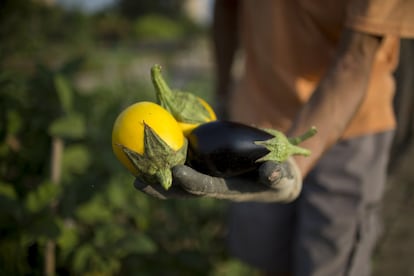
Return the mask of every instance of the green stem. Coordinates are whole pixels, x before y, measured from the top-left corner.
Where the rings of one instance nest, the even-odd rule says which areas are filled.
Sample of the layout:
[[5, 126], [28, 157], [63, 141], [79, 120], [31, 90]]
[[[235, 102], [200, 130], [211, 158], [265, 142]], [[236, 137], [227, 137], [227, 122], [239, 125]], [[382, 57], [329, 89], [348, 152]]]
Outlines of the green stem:
[[162, 103], [166, 103], [170, 101], [173, 96], [173, 94], [171, 90], [168, 85], [163, 78], [161, 72], [161, 66], [157, 64], [151, 68], [151, 78], [156, 91], [156, 95], [159, 102]]
[[299, 136], [290, 138], [288, 138], [289, 142], [293, 145], [297, 145], [306, 140], [310, 138], [316, 134], [317, 132], [317, 131], [316, 127], [313, 126], [303, 134]]

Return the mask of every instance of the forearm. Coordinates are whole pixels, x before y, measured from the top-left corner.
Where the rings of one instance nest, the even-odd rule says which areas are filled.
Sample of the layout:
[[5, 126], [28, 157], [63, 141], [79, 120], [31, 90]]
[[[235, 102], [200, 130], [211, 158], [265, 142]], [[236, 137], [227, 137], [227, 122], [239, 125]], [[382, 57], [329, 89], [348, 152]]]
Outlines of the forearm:
[[238, 43], [238, 37], [237, 33], [238, 29], [238, 0], [221, 0], [219, 1], [215, 1], [213, 27], [213, 39], [214, 55], [216, 67], [216, 97], [218, 101], [226, 101], [229, 87], [231, 80], [231, 71], [236, 50]]
[[302, 133], [312, 125], [317, 127], [318, 133], [315, 137], [304, 142], [302, 145], [312, 150], [312, 155], [306, 158], [300, 157], [295, 158], [303, 175], [307, 174], [322, 154], [342, 136], [347, 126], [357, 111], [362, 102], [365, 97], [369, 82], [373, 60], [382, 39], [378, 37], [349, 30], [346, 30], [341, 41], [341, 45], [334, 63], [323, 78], [308, 102], [303, 108], [294, 122], [288, 136], [295, 136]]

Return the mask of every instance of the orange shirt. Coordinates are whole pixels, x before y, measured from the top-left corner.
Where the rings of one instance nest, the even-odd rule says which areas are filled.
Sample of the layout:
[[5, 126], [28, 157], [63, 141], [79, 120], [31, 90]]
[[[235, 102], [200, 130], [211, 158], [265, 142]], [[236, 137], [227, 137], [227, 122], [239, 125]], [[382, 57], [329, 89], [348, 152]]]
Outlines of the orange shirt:
[[373, 0], [336, 1], [328, 0], [309, 1], [305, 0], [264, 0], [256, 1], [246, 0], [241, 2], [240, 19], [241, 42], [244, 50], [244, 72], [232, 98], [230, 112], [233, 120], [265, 127], [271, 127], [285, 131], [290, 127], [295, 115], [301, 107], [307, 101], [334, 58], [342, 30], [346, 26], [359, 31], [382, 35], [384, 38], [375, 58], [366, 98], [342, 137], [349, 137], [392, 129], [396, 126], [392, 105], [394, 89], [393, 72], [398, 63], [399, 36], [414, 36], [414, 0], [389, 0], [385, 1]]

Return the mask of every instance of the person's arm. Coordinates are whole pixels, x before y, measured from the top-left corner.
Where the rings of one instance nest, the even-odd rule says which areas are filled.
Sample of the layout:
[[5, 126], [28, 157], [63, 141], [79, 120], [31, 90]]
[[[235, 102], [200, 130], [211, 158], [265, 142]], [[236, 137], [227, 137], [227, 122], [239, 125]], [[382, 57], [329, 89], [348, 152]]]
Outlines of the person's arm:
[[341, 138], [347, 126], [357, 111], [366, 95], [372, 68], [372, 64], [381, 42], [380, 37], [347, 29], [343, 34], [337, 56], [333, 64], [321, 81], [309, 101], [302, 109], [294, 122], [292, 127], [288, 134], [290, 136], [294, 136], [304, 131], [312, 125], [317, 127], [318, 131], [317, 135], [301, 144], [301, 146], [311, 149], [312, 153], [311, 157], [294, 157], [303, 176], [307, 174], [316, 162], [328, 148]]
[[216, 98], [217, 110], [220, 115], [226, 114], [225, 106], [227, 102], [231, 81], [231, 72], [234, 59], [238, 44], [238, 14], [239, 4], [237, 0], [218, 0], [220, 1], [215, 1], [212, 30], [212, 36], [215, 62], [216, 68]]

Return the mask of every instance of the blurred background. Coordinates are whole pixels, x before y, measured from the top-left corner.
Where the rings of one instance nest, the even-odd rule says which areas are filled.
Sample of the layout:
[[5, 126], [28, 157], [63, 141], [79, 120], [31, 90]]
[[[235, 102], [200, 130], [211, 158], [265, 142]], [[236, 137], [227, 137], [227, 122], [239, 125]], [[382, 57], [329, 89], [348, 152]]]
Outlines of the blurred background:
[[[8, 0], [0, 2], [0, 275], [258, 275], [257, 271], [228, 256], [225, 244], [227, 202], [207, 199], [158, 201], [133, 189], [133, 178], [116, 160], [111, 149], [111, 131], [114, 120], [122, 109], [136, 101], [156, 100], [150, 79], [150, 67], [156, 63], [163, 65], [164, 75], [172, 87], [190, 91], [202, 97], [212, 104], [214, 83], [212, 57], [209, 33], [213, 0]], [[395, 143], [385, 208], [386, 230], [375, 260], [375, 275], [414, 275], [414, 267], [410, 258], [414, 255], [414, 218], [411, 213], [414, 206], [414, 175], [411, 167], [414, 161], [413, 136], [413, 73], [414, 47], [412, 41], [404, 41], [402, 50], [404, 61], [398, 70], [399, 90], [396, 99], [400, 124]]]

